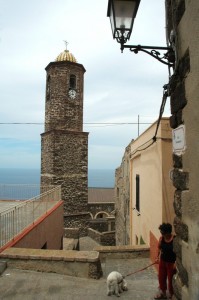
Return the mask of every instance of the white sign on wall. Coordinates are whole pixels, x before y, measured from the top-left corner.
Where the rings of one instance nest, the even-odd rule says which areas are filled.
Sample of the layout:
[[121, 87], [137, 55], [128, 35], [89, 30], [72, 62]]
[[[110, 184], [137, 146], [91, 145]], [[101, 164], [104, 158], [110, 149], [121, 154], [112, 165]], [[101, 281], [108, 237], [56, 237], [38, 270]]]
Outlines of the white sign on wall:
[[185, 125], [181, 125], [175, 129], [172, 130], [172, 135], [173, 151], [175, 154], [180, 155], [184, 153], [186, 149], [186, 145], [185, 130]]

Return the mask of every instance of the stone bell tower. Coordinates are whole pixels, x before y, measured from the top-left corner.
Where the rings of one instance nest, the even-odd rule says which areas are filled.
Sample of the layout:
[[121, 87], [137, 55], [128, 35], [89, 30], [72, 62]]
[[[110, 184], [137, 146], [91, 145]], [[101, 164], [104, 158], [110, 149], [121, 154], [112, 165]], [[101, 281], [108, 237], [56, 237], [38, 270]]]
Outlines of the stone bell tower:
[[84, 77], [85, 70], [82, 64], [77, 63], [75, 57], [66, 49], [56, 58], [55, 62], [50, 62], [46, 68], [46, 88], [45, 111], [45, 131], [41, 136], [41, 185], [62, 185], [62, 200], [64, 200], [64, 222], [65, 227], [78, 227], [82, 229], [89, 215], [87, 214], [88, 192], [88, 133], [83, 131], [83, 99]]

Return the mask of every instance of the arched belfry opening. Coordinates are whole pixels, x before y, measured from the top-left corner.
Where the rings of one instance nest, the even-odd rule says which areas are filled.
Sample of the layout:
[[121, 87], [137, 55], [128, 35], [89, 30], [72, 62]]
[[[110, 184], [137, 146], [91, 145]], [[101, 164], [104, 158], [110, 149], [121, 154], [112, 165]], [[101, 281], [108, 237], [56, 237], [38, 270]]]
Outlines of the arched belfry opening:
[[84, 78], [85, 69], [83, 65], [78, 63], [73, 55], [67, 49], [59, 54], [54, 62], [50, 62], [46, 68], [46, 90], [45, 113], [45, 129], [41, 136], [41, 185], [62, 185], [62, 199], [64, 202], [64, 227], [80, 227], [82, 235], [86, 232], [85, 223], [90, 217], [87, 212], [88, 194], [88, 133], [83, 131], [83, 100]]
[[72, 74], [70, 76], [70, 84], [69, 85], [70, 89], [76, 89], [76, 75]]

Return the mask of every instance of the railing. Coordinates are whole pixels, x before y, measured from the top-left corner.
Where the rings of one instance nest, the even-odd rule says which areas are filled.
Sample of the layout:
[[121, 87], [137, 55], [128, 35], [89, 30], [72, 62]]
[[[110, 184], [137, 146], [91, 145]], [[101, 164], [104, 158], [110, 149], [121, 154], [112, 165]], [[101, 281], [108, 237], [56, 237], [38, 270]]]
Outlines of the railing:
[[[10, 241], [14, 239], [14, 237], [24, 230], [28, 226], [32, 225], [40, 217], [46, 213], [59, 201], [61, 200], [61, 186], [57, 186], [49, 189], [49, 185], [46, 192], [46, 187], [41, 187], [41, 194], [28, 200], [22, 201], [17, 201], [17, 204], [5, 210], [0, 212], [0, 248], [6, 244]], [[8, 203], [5, 199], [4, 203]]]

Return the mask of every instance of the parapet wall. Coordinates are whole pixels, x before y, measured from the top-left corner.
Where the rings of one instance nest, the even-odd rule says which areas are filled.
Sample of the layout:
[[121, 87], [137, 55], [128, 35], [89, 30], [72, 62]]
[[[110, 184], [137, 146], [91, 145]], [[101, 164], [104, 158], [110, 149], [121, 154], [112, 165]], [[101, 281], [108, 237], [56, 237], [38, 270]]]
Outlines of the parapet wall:
[[99, 252], [95, 251], [56, 250], [27, 249], [17, 248], [9, 248], [0, 254], [0, 262], [4, 261], [6, 260], [8, 268], [9, 267], [26, 270], [31, 270], [43, 272], [50, 272], [67, 275], [69, 276], [80, 277], [98, 279], [102, 276], [102, 270], [99, 256]]
[[100, 254], [100, 260], [102, 261], [108, 257], [111, 257], [111, 259], [132, 259], [141, 258], [139, 259], [145, 258], [149, 258], [150, 256], [150, 248], [145, 246], [136, 246], [125, 245], [121, 246], [99, 246], [94, 248], [94, 250], [99, 252]]

